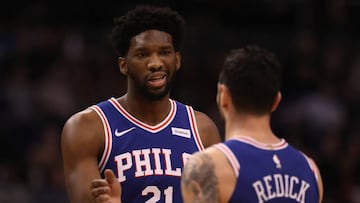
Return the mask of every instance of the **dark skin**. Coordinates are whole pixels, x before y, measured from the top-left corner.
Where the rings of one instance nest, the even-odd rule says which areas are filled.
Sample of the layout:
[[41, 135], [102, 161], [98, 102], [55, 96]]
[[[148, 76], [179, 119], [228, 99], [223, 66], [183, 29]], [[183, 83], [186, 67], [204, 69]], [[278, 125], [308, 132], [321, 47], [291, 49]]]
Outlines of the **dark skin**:
[[[127, 76], [128, 82], [128, 89], [126, 94], [116, 99], [132, 116], [147, 124], [153, 126], [164, 120], [169, 113], [170, 108], [169, 97], [169, 85], [172, 81], [176, 72], [180, 68], [181, 62], [180, 53], [174, 50], [172, 42], [172, 37], [167, 33], [156, 30], [147, 30], [133, 37], [130, 42], [130, 46], [126, 56], [119, 58], [118, 62], [121, 73]], [[98, 166], [99, 158], [102, 154], [104, 149], [104, 128], [100, 118], [94, 110], [90, 109], [86, 109], [73, 115], [66, 123], [63, 130], [61, 143], [64, 166], [65, 179], [70, 200], [73, 203], [83, 203], [96, 202], [95, 198], [91, 194], [91, 184], [94, 179], [101, 179]], [[200, 136], [205, 148], [221, 141], [218, 130], [215, 124], [208, 116], [201, 112], [196, 111], [195, 115]], [[102, 202], [98, 198], [98, 202]]]

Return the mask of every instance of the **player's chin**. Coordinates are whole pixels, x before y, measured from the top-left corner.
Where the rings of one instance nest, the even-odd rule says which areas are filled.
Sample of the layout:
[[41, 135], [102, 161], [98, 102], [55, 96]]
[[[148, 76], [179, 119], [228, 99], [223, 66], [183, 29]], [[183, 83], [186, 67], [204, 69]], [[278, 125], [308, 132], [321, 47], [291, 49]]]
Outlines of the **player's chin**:
[[165, 87], [160, 87], [162, 88], [158, 88], [154, 89], [154, 88], [148, 90], [148, 98], [151, 100], [160, 100], [167, 96], [168, 96], [169, 92], [169, 89]]

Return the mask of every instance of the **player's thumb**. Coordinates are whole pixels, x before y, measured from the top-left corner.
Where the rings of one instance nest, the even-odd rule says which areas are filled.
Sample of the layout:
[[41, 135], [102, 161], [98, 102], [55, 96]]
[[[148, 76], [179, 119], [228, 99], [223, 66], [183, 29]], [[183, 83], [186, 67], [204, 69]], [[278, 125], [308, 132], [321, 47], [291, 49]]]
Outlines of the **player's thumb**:
[[112, 195], [116, 195], [120, 197], [121, 195], [121, 188], [120, 184], [117, 179], [113, 171], [109, 169], [106, 169], [104, 173], [106, 181], [107, 181], [111, 189], [111, 191]]

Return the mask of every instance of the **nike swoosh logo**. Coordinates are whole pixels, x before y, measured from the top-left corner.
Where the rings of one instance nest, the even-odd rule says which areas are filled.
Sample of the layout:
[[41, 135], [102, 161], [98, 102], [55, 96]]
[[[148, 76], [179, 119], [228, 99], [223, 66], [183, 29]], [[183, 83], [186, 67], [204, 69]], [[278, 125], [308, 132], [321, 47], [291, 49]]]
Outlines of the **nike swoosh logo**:
[[127, 129], [119, 132], [117, 128], [115, 131], [115, 136], [119, 137], [129, 132], [130, 132], [130, 131], [135, 129], [135, 127], [134, 127]]

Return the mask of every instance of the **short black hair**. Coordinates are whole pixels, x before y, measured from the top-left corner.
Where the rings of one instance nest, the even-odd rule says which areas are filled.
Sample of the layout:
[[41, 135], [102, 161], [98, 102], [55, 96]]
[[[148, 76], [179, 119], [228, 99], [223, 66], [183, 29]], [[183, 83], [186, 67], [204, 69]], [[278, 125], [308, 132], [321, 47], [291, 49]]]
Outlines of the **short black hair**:
[[275, 55], [263, 48], [256, 45], [248, 45], [243, 48], [231, 50], [225, 59], [219, 78], [219, 83], [226, 85], [229, 89], [235, 107], [238, 112], [260, 115], [270, 113], [273, 103], [278, 91], [280, 90], [281, 76], [281, 66]]
[[115, 18], [114, 21], [115, 26], [114, 27], [111, 34], [111, 38], [113, 46], [117, 53], [121, 56], [125, 56], [129, 48], [131, 38], [136, 35], [147, 30], [154, 29], [166, 32], [172, 36], [172, 40], [174, 48], [177, 52], [179, 50], [185, 29], [185, 25], [186, 23], [183, 17], [177, 12], [173, 10], [169, 7], [165, 7], [150, 5], [138, 5], [132, 10], [128, 11], [126, 15], [119, 17]]

